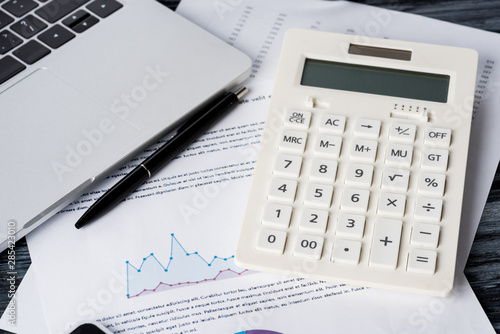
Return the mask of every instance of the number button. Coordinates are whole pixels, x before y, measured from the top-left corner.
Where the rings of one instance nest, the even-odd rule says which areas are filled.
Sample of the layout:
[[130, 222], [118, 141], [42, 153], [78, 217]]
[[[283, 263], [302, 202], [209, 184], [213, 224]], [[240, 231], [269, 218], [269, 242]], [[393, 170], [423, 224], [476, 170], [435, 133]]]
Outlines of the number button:
[[302, 157], [293, 155], [285, 154], [279, 154], [276, 160], [273, 172], [275, 175], [298, 178], [299, 177], [302, 163]]
[[357, 161], [374, 163], [377, 151], [377, 142], [375, 141], [366, 140], [358, 139], [353, 140], [350, 155], [350, 159]]
[[340, 154], [342, 143], [342, 137], [338, 136], [333, 136], [329, 135], [319, 134], [316, 141], [316, 145], [314, 149], [314, 154], [320, 156], [332, 158], [338, 158]]
[[380, 218], [376, 221], [373, 236], [371, 253], [369, 263], [370, 266], [375, 267], [394, 270], [396, 269], [397, 265], [402, 226], [402, 220], [397, 220]]
[[374, 169], [373, 165], [357, 164], [349, 164], [345, 181], [346, 184], [357, 185], [359, 186], [370, 187], [372, 182], [373, 170]]
[[288, 228], [292, 212], [292, 207], [273, 203], [268, 203], [265, 209], [262, 222], [263, 224], [279, 228]]
[[362, 119], [358, 119], [355, 125], [354, 131], [354, 135], [367, 138], [371, 138], [375, 139], [379, 137], [381, 122], [380, 120]]
[[280, 139], [279, 148], [280, 150], [289, 152], [294, 153], [303, 154], [304, 150], [307, 139], [307, 132], [294, 131], [290, 130], [285, 130], [282, 134]]
[[296, 191], [297, 185], [297, 181], [275, 178], [271, 182], [268, 194], [268, 199], [272, 201], [284, 202], [289, 203], [293, 203], [295, 198]]
[[330, 183], [334, 183], [336, 176], [338, 162], [334, 160], [320, 159], [314, 159], [312, 162], [311, 169], [309, 173], [309, 179], [313, 181], [317, 181]]
[[336, 235], [347, 237], [356, 238], [360, 239], [363, 237], [365, 222], [365, 216], [361, 215], [352, 214], [346, 213], [340, 213], [337, 223], [336, 231]]
[[383, 174], [381, 186], [382, 190], [383, 189], [404, 192], [406, 192], [408, 188], [410, 172], [406, 169], [390, 168], [386, 168]]
[[307, 188], [304, 200], [304, 205], [324, 208], [328, 208], [330, 207], [333, 191], [333, 186], [329, 185], [322, 184], [310, 183]]
[[341, 207], [342, 210], [360, 212], [366, 212], [367, 210], [369, 198], [369, 190], [364, 190], [348, 188], [344, 190], [342, 198]]
[[297, 256], [312, 258], [318, 260], [321, 258], [324, 240], [324, 238], [322, 237], [303, 234], [299, 234], [296, 240], [296, 243], [294, 251], [294, 255]]
[[309, 127], [310, 122], [311, 118], [311, 113], [307, 111], [295, 110], [291, 109], [293, 110], [288, 110], [285, 114], [284, 126], [288, 128], [294, 128], [300, 130], [307, 130]]
[[339, 116], [331, 114], [323, 114], [320, 120], [319, 129], [319, 131], [326, 132], [334, 133], [337, 134], [341, 134], [344, 132], [346, 120], [345, 116]]
[[325, 233], [327, 225], [328, 219], [328, 211], [321, 210], [305, 209], [300, 220], [299, 229], [304, 231], [316, 233]]
[[334, 244], [332, 256], [332, 260], [333, 262], [349, 264], [354, 265], [358, 265], [359, 261], [361, 249], [361, 242], [358, 241], [337, 239]]
[[283, 254], [284, 249], [287, 237], [287, 233], [284, 231], [278, 231], [270, 229], [262, 229], [257, 242], [256, 249], [260, 251], [278, 254]]

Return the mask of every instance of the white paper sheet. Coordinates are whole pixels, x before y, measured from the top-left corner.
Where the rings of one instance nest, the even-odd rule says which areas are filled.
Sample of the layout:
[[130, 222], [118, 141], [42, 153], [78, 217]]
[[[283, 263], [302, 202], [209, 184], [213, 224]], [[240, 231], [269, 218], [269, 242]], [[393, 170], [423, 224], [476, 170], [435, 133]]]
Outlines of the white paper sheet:
[[[405, 27], [416, 27], [439, 31], [447, 40], [456, 35], [481, 41], [483, 69], [487, 70], [487, 58], [496, 61], [495, 49], [499, 44], [496, 35], [404, 14], [348, 3], [332, 3], [265, 1], [239, 2], [236, 7], [227, 4], [221, 16], [211, 8], [203, 9], [204, 1], [186, 1], [181, 2], [180, 13], [196, 12], [206, 21], [206, 30], [221, 30], [234, 37], [235, 46], [248, 52], [257, 62], [255, 77], [249, 83], [252, 92], [247, 101], [216, 126], [214, 130], [192, 146], [182, 159], [178, 159], [116, 209], [84, 230], [78, 231], [72, 226], [87, 204], [81, 202], [99, 195], [89, 193], [28, 237], [41, 298], [49, 327], [56, 334], [67, 324], [85, 318], [98, 318], [115, 331], [143, 332], [164, 328], [165, 332], [178, 333], [194, 330], [205, 333], [221, 332], [234, 333], [243, 330], [262, 328], [289, 333], [309, 331], [320, 332], [326, 328], [339, 330], [402, 333], [439, 333], [453, 329], [457, 332], [494, 332], [461, 272], [457, 273], [457, 286], [449, 298], [435, 298], [368, 289], [352, 291], [353, 288], [247, 272], [238, 276], [237, 269], [229, 266], [225, 274], [232, 273], [234, 277], [204, 277], [210, 282], [202, 282], [199, 270], [188, 269], [196, 278], [177, 277], [160, 287], [169, 291], [148, 292], [129, 298], [126, 294], [136, 295], [140, 288], [130, 291], [130, 272], [144, 264], [144, 272], [167, 268], [172, 251], [171, 245], [176, 245], [175, 260], [181, 257], [182, 249], [205, 262], [230, 261], [236, 242], [257, 147], [259, 129], [266, 114], [270, 83], [262, 84], [262, 80], [273, 77], [282, 33], [286, 25], [344, 32], [353, 32], [415, 40], [415, 31], [400, 31]], [[485, 175], [493, 177], [500, 152], [492, 150], [478, 150], [479, 167], [484, 174], [470, 173], [472, 180], [470, 222], [461, 232], [466, 249], [461, 256], [465, 262], [491, 182]], [[486, 112], [500, 103], [494, 95], [484, 95], [474, 123], [480, 129], [477, 142], [499, 139], [491, 129], [499, 117]], [[487, 88], [497, 90], [499, 81], [495, 71], [490, 69]], [[95, 188], [96, 194], [116, 181], [112, 178]], [[235, 28], [232, 32], [222, 25], [221, 17]], [[427, 42], [441, 42], [434, 35]], [[290, 288], [280, 292], [279, 285]], [[236, 26], [243, 19], [245, 27]], [[222, 2], [207, 2], [211, 6]], [[156, 305], [157, 309], [143, 310]], [[151, 290], [157, 286], [143, 286]]]

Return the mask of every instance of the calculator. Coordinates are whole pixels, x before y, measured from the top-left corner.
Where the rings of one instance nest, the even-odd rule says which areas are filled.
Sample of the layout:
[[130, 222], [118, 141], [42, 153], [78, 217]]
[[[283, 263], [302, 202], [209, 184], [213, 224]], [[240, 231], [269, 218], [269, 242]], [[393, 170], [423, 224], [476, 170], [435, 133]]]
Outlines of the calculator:
[[448, 295], [453, 287], [478, 58], [477, 52], [469, 49], [298, 29], [292, 29], [286, 33], [248, 201], [236, 252], [236, 263], [245, 268], [332, 282], [442, 296]]

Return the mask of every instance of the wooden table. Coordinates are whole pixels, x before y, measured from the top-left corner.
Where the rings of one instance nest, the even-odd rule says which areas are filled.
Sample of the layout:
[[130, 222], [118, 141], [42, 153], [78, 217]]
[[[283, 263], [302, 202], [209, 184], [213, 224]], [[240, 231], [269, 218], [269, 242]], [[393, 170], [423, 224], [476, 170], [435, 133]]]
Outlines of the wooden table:
[[[497, 332], [500, 333], [500, 167], [496, 173], [471, 251], [465, 273], [482, 306]], [[489, 31], [500, 33], [500, 0], [489, 1], [481, 0], [418, 1], [400, 0], [363, 0], [358, 2], [394, 10], [412, 13]], [[24, 276], [31, 262], [25, 239], [20, 239], [16, 246], [16, 269], [18, 273], [17, 286]], [[10, 285], [4, 279], [0, 279], [0, 312], [4, 312], [9, 300], [7, 294]], [[5, 273], [9, 271], [7, 267], [7, 252], [2, 252], [0, 256], [0, 273]], [[180, 1], [177, 0], [158, 0], [174, 10]]]

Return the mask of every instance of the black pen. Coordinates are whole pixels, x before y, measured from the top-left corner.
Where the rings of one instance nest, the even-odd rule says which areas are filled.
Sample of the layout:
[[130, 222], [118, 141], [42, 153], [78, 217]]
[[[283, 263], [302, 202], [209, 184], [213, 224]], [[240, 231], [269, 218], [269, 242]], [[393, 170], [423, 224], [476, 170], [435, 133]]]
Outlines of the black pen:
[[134, 190], [144, 183], [150, 177], [167, 164], [183, 150], [199, 137], [203, 131], [210, 127], [221, 115], [240, 100], [243, 95], [247, 93], [247, 88], [242, 87], [237, 90], [226, 94], [205, 110], [198, 112], [184, 123], [176, 134], [166, 143], [123, 178], [96, 201], [81, 217], [74, 226], [78, 229], [88, 224], [103, 215], [119, 203]]

